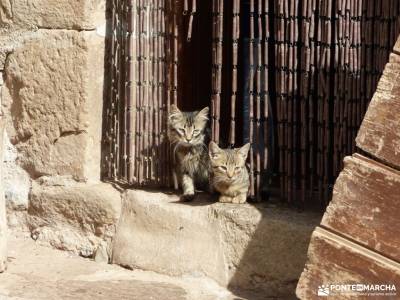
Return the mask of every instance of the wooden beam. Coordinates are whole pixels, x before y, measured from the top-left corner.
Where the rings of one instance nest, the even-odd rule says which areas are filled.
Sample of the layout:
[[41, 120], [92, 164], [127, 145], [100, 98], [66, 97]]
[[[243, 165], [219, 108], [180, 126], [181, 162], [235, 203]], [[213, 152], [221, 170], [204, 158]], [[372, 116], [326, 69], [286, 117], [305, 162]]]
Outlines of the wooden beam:
[[[393, 284], [397, 287], [400, 286], [400, 264], [338, 236], [328, 231], [321, 228], [317, 228], [312, 235], [312, 241], [309, 248], [308, 253], [309, 260], [297, 286], [296, 295], [301, 299], [313, 300], [321, 298], [317, 295], [318, 287], [322, 285], [355, 284]], [[335, 299], [364, 299], [363, 297], [359, 297], [354, 293], [339, 293]]]

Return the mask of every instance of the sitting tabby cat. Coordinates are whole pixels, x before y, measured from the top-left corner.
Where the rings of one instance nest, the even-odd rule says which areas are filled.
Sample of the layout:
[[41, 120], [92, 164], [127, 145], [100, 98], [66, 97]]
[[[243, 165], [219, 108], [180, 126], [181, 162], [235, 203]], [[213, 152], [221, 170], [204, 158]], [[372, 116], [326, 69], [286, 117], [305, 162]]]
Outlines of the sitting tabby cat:
[[245, 203], [246, 201], [250, 183], [249, 178], [249, 174], [245, 164], [250, 146], [249, 143], [240, 148], [232, 149], [222, 149], [214, 142], [210, 142], [209, 147], [209, 152], [211, 167], [210, 181], [214, 189], [220, 193], [219, 202], [228, 203]]
[[195, 188], [201, 186], [206, 188], [208, 184], [209, 164], [209, 160], [206, 146], [208, 117], [209, 108], [207, 107], [200, 111], [190, 112], [181, 112], [175, 105], [171, 105], [168, 120], [168, 137], [173, 149], [174, 169], [175, 173], [183, 190], [183, 195], [180, 200], [186, 201], [190, 201], [194, 199], [195, 193]]

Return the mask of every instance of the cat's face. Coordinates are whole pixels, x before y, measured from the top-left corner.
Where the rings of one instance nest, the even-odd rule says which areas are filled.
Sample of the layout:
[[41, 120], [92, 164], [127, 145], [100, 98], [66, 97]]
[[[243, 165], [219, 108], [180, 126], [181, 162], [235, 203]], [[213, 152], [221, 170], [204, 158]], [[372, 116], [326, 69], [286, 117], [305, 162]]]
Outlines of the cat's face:
[[197, 145], [204, 143], [205, 134], [205, 130], [207, 126], [208, 120], [208, 116], [209, 108], [207, 107], [200, 111], [190, 112], [183, 112], [178, 109], [175, 105], [171, 105], [170, 112], [168, 117], [169, 133], [169, 138], [171, 143], [179, 143], [186, 146]]
[[245, 145], [240, 148], [230, 149], [222, 149], [214, 142], [210, 142], [209, 147], [209, 154], [213, 173], [216, 180], [228, 182], [233, 182], [246, 166], [245, 165], [250, 145], [249, 143]]

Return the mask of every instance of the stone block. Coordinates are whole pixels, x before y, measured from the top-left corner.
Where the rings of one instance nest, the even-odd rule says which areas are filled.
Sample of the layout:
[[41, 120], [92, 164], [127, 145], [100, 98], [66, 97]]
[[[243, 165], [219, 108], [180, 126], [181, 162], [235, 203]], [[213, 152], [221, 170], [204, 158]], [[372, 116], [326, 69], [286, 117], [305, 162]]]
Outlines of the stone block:
[[[398, 222], [399, 216], [400, 172], [388, 166], [355, 153], [352, 157], [345, 158], [345, 166], [336, 181], [333, 193], [333, 198], [326, 211], [321, 222], [321, 228], [317, 227], [312, 236], [308, 252], [308, 260], [297, 286], [296, 295], [301, 299], [319, 299], [318, 290], [322, 285], [328, 286], [328, 293], [332, 298], [349, 299], [364, 299], [363, 295], [357, 294], [360, 290], [335, 294], [335, 290], [329, 287], [339, 285], [362, 284], [371, 285], [380, 284], [400, 286], [400, 278], [399, 250], [400, 244]], [[397, 297], [388, 290], [381, 293], [389, 292], [388, 298]], [[371, 297], [378, 297], [378, 294], [370, 293]]]
[[3, 88], [3, 107], [7, 117], [7, 129], [12, 143], [17, 149], [19, 153], [18, 160], [23, 168], [34, 178], [46, 175], [71, 175], [77, 180], [84, 181], [89, 180], [98, 181], [100, 174], [100, 150], [102, 115], [104, 47], [104, 38], [99, 37], [95, 32], [82, 32], [62, 30], [39, 30], [8, 56], [5, 68], [5, 84]]
[[393, 48], [393, 53], [398, 54], [396, 55], [400, 55], [400, 38], [399, 36]]
[[[5, 271], [6, 267], [7, 259], [7, 230], [6, 211], [4, 194], [2, 181], [0, 181], [0, 273]], [[0, 116], [0, 141], [4, 140], [3, 139], [4, 127], [4, 122]], [[0, 143], [0, 176], [2, 173], [2, 169], [3, 145], [4, 144]]]
[[216, 229], [215, 223], [208, 215], [208, 210], [197, 207], [184, 206], [170, 201], [175, 199], [161, 193], [148, 193], [141, 191], [128, 191], [125, 195], [120, 223], [117, 230], [116, 239], [113, 246], [113, 262], [129, 267], [145, 269], [176, 276], [188, 273], [202, 273], [213, 278], [217, 278], [224, 282], [228, 280], [223, 264], [224, 259], [220, 246], [220, 233]]
[[3, 0], [0, 6], [0, 24], [8, 24], [12, 23], [15, 26], [30, 27], [35, 26], [39, 28], [66, 29], [76, 29], [81, 30], [86, 29], [94, 29], [99, 23], [104, 22], [105, 16], [105, 0], [77, 0], [73, 1], [67, 0], [31, 0], [27, 1], [21, 0]]
[[178, 196], [155, 192], [131, 190], [124, 194], [122, 213], [113, 244], [112, 262], [131, 268], [148, 270], [170, 275], [204, 275], [213, 279], [223, 286], [228, 286], [233, 289], [238, 287], [251, 289], [256, 288], [264, 289], [267, 296], [286, 296], [293, 295], [297, 281], [304, 266], [309, 239], [312, 231], [320, 219], [319, 215], [308, 213], [299, 213], [274, 207], [212, 203], [204, 195], [189, 204], [179, 202]]
[[59, 249], [74, 252], [86, 257], [92, 257], [95, 252], [102, 241], [110, 242], [115, 232], [115, 227], [120, 215], [121, 205], [121, 200], [120, 193], [110, 185], [106, 184], [74, 184], [63, 186], [51, 186], [44, 184], [41, 185], [35, 182], [30, 193], [30, 198], [28, 210], [28, 225], [34, 239], [52, 246]]
[[[313, 299], [321, 299], [318, 290], [320, 286], [355, 284], [380, 285], [395, 285], [397, 288], [400, 284], [400, 264], [369, 250], [359, 245], [321, 228], [317, 228], [314, 232], [312, 236], [308, 254], [309, 259], [299, 281], [296, 291], [297, 298], [306, 300]], [[328, 296], [332, 299], [358, 299], [377, 298], [384, 297], [373, 293], [368, 297], [364, 295], [358, 295], [357, 290], [352, 292], [340, 292], [334, 295], [335, 289], [329, 289]], [[387, 298], [392, 299], [396, 299], [396, 292], [393, 296], [388, 295]]]
[[322, 220], [321, 225], [335, 232], [339, 232], [349, 239], [354, 240], [367, 247], [394, 259], [400, 262], [400, 229], [398, 225], [400, 206], [400, 172], [357, 154], [352, 157], [345, 158], [345, 165], [337, 180], [334, 188], [333, 197]]
[[13, 210], [22, 211], [27, 209], [28, 205], [28, 195], [31, 187], [30, 178], [26, 171], [19, 166], [17, 162], [18, 154], [16, 149], [10, 142], [8, 138], [6, 133], [4, 134], [3, 145], [4, 149], [3, 158], [3, 170], [2, 177], [3, 187], [5, 195], [6, 203], [8, 210]]
[[399, 116], [400, 106], [400, 63], [398, 54], [392, 54], [389, 63], [386, 64], [383, 74], [378, 84], [376, 92], [371, 101], [357, 136], [356, 141], [358, 147], [377, 158], [393, 166], [400, 167], [400, 120]]

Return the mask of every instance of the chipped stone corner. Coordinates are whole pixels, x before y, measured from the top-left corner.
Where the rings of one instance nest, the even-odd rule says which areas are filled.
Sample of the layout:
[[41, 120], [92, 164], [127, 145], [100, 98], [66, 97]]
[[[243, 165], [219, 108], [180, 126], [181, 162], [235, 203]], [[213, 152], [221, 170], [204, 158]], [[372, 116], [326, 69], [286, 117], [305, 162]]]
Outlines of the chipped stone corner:
[[85, 257], [89, 257], [108, 262], [111, 255], [109, 251], [116, 229], [116, 225], [119, 219], [121, 211], [121, 197], [120, 192], [107, 183], [90, 184], [80, 183], [68, 178], [60, 177], [56, 180], [50, 177], [34, 182], [30, 193], [28, 213], [28, 225], [33, 239], [42, 244], [49, 245], [58, 249], [71, 252]]

